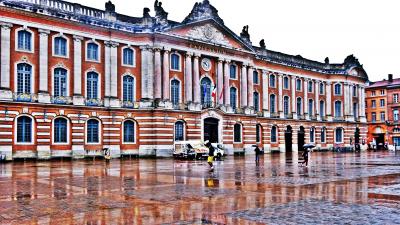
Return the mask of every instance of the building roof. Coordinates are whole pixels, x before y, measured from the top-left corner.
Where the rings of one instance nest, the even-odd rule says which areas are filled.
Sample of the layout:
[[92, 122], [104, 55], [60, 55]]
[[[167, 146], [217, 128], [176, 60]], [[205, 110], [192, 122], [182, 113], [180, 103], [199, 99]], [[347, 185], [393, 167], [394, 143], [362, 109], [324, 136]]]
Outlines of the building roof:
[[398, 79], [393, 79], [391, 83], [390, 81], [385, 79], [381, 81], [374, 82], [370, 82], [370, 84], [367, 89], [372, 89], [386, 87], [384, 88], [389, 88], [400, 87], [400, 78], [396, 78]]

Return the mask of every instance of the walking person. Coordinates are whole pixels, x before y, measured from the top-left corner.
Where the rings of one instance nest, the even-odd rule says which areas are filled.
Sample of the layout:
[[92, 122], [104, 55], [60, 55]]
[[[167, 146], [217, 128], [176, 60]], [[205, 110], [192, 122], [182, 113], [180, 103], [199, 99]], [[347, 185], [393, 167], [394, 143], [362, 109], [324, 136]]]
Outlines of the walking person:
[[255, 151], [254, 149], [255, 153], [255, 160], [257, 167], [259, 164], [259, 163], [261, 152], [260, 148], [256, 145], [253, 145], [254, 148], [255, 146]]
[[302, 162], [303, 166], [305, 164], [306, 168], [308, 166], [309, 156], [308, 148], [304, 148], [304, 150], [302, 154], [302, 155], [304, 159], [303, 164]]
[[207, 140], [205, 143], [205, 145], [209, 150], [208, 158], [207, 161], [210, 167], [210, 170], [208, 171], [213, 172], [214, 170], [213, 162], [214, 160], [214, 154], [215, 150], [211, 143]]

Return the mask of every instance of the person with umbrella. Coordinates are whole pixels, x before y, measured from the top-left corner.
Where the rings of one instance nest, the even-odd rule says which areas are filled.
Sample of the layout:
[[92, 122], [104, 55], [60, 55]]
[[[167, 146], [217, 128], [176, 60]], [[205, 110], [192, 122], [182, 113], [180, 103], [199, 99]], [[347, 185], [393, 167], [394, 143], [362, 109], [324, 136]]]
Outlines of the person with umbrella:
[[253, 145], [254, 148], [255, 146], [255, 151], [254, 149], [255, 153], [255, 159], [256, 165], [259, 165], [259, 161], [261, 153], [261, 152], [260, 148], [256, 145]]
[[304, 159], [304, 160], [302, 164], [303, 166], [305, 163], [306, 168], [308, 166], [309, 156], [309, 149], [311, 149], [315, 147], [313, 144], [305, 144], [303, 147], [303, 151], [302, 155]]
[[204, 145], [209, 149], [209, 152], [207, 161], [210, 167], [210, 170], [208, 171], [213, 172], [214, 170], [213, 162], [214, 160], [214, 153], [215, 149], [214, 148], [210, 142], [210, 141], [206, 140], [208, 141], [205, 141]]

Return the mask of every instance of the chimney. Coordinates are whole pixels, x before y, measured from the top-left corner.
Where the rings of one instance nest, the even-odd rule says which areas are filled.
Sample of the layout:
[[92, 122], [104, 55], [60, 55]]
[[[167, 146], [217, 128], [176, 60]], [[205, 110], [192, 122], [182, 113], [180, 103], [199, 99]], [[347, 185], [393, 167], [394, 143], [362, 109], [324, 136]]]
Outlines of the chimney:
[[389, 74], [388, 77], [389, 84], [390, 83], [394, 82], [393, 81], [393, 74]]

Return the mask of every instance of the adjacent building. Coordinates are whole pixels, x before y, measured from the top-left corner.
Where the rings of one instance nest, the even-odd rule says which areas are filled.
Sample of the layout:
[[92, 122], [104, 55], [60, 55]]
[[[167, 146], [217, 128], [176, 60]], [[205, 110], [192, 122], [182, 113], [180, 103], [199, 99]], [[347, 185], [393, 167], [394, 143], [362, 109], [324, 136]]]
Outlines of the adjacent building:
[[217, 10], [208, 0], [196, 3], [192, 10], [182, 22], [171, 21], [160, 3], [156, 0], [154, 6], [155, 16], [150, 16], [150, 9], [144, 8], [142, 17], [133, 17], [117, 13], [112, 2], [106, 2], [105, 11], [57, 0], [0, 0], [1, 43], [0, 88], [0, 154], [7, 154], [7, 159], [20, 158], [84, 157], [89, 154], [97, 154], [102, 148], [110, 148], [114, 158], [123, 155], [134, 155], [170, 156], [175, 141], [190, 140], [207, 140], [223, 143], [231, 154], [236, 151], [252, 151], [251, 146], [256, 144], [268, 151], [297, 151], [306, 142], [315, 143], [318, 148], [330, 148], [336, 145], [349, 146], [353, 144], [355, 130], [359, 131], [364, 140], [367, 136], [367, 127], [365, 115], [365, 93], [368, 77], [359, 61], [352, 55], [345, 58], [344, 63], [317, 62], [298, 55], [289, 55], [267, 49], [263, 40], [256, 47], [251, 40], [248, 26], [244, 26], [240, 36], [226, 27]]

